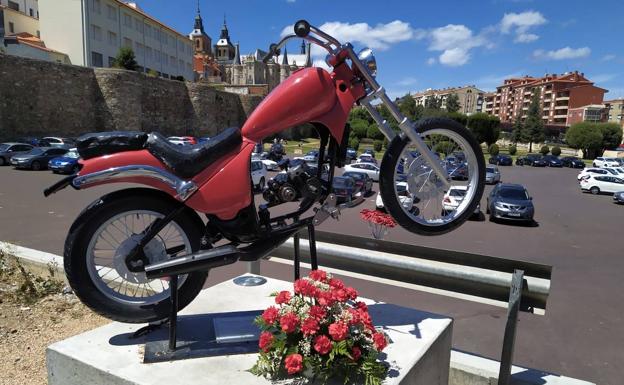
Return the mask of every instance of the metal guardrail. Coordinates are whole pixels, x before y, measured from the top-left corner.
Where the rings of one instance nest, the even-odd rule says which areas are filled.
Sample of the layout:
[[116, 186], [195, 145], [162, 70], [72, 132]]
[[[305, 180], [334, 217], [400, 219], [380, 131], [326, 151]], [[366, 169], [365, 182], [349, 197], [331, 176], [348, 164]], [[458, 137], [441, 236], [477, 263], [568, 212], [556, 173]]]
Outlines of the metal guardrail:
[[[502, 258], [412, 245], [320, 231], [316, 231], [316, 243], [318, 258], [321, 265], [330, 268], [343, 270], [364, 275], [444, 290], [507, 303], [513, 276], [515, 270], [523, 270], [524, 274], [521, 297], [520, 310], [541, 313], [545, 311], [550, 288], [551, 266]], [[291, 238], [271, 254], [275, 257], [293, 260], [293, 239]], [[300, 239], [302, 261], [309, 261], [309, 245], [307, 239]], [[308, 235], [302, 232], [300, 237], [304, 238]]]

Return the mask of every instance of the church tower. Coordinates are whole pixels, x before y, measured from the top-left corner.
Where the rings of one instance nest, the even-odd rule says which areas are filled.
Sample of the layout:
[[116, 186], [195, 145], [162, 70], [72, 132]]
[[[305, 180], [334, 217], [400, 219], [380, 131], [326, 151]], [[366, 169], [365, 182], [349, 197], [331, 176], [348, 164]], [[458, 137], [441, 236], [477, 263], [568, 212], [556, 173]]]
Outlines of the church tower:
[[194, 50], [194, 54], [201, 54], [212, 58], [213, 55], [212, 50], [212, 42], [211, 38], [207, 35], [204, 29], [203, 22], [200, 12], [199, 4], [199, 0], [198, 0], [197, 9], [197, 14], [195, 18], [195, 22], [193, 31], [189, 34], [189, 38], [193, 40]]
[[235, 48], [230, 39], [229, 32], [227, 28], [225, 16], [223, 26], [221, 30], [220, 37], [214, 47], [215, 55], [216, 60], [221, 64], [227, 64], [231, 63], [235, 56]]

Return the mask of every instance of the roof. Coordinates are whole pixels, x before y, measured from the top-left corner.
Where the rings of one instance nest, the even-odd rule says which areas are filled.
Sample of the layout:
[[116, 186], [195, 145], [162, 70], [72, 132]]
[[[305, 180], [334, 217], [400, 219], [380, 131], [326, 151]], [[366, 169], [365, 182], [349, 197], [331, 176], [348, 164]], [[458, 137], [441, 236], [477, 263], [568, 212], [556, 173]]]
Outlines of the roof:
[[9, 40], [13, 39], [17, 41], [19, 44], [23, 44], [28, 46], [42, 51], [61, 54], [66, 55], [65, 53], [46, 47], [44, 41], [28, 33], [24, 32], [12, 35], [5, 36], [5, 40]]
[[126, 3], [120, 0], [111, 0], [128, 9], [140, 14], [146, 18], [150, 20], [173, 33], [188, 40], [190, 40], [187, 35], [181, 33], [161, 22], [145, 12], [135, 3]]

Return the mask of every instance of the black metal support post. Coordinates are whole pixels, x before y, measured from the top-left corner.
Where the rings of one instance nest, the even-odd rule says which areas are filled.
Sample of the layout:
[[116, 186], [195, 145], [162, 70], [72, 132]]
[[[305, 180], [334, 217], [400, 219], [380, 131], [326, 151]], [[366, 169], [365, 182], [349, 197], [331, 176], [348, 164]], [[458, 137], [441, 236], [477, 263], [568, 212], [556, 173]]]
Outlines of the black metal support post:
[[294, 251], [294, 279], [296, 280], [300, 278], [300, 239], [299, 234], [298, 232], [293, 235]]
[[178, 301], [178, 275], [174, 275], [170, 277], [170, 296], [171, 306], [169, 320], [169, 351], [173, 352], [176, 350], [177, 336], [177, 323]]
[[308, 226], [309, 249], [310, 254], [311, 268], [313, 270], [318, 270], [317, 252], [316, 248], [315, 229], [314, 225], [311, 222]]
[[511, 377], [511, 371], [517, 324], [520, 307], [523, 285], [524, 270], [514, 270], [511, 283], [508, 306], [508, 314], [503, 343], [498, 381], [498, 385], [509, 385]]

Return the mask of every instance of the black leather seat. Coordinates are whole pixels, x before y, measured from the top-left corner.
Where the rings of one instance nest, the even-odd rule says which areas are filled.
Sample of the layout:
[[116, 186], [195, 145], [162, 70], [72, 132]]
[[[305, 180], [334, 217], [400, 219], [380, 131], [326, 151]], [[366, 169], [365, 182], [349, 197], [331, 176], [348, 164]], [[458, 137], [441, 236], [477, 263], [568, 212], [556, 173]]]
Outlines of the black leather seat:
[[242, 141], [240, 129], [236, 127], [232, 127], [225, 130], [213, 137], [204, 143], [191, 146], [183, 146], [175, 145], [169, 142], [166, 137], [156, 132], [149, 133], [145, 146], [148, 151], [162, 162], [176, 175], [183, 178], [191, 178], [203, 170], [216, 160], [239, 145]]
[[100, 132], [84, 134], [77, 139], [76, 146], [80, 156], [84, 159], [88, 159], [118, 152], [139, 150], [143, 149], [148, 136], [146, 133], [138, 131], [114, 131], [110, 132]]

